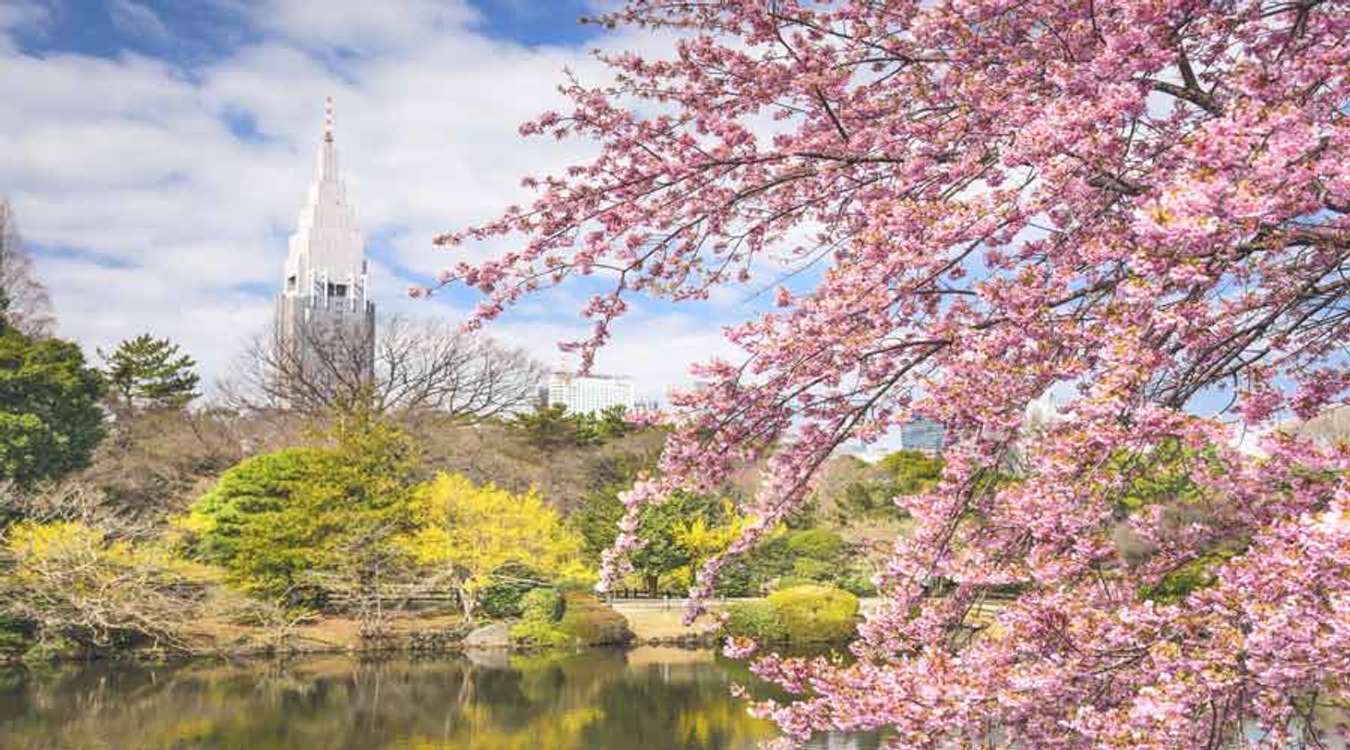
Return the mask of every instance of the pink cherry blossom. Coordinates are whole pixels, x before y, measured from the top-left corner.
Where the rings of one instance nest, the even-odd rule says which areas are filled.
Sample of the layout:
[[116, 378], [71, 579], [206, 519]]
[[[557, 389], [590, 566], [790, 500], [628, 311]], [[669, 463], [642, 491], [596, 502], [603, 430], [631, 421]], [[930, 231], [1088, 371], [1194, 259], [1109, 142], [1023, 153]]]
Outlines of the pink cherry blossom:
[[[524, 125], [523, 135], [592, 140], [600, 155], [559, 175], [526, 178], [534, 203], [438, 239], [444, 246], [507, 237], [518, 241], [506, 254], [476, 265], [460, 263], [445, 278], [483, 293], [472, 327], [532, 294], [581, 275], [604, 275], [615, 283], [584, 306], [594, 332], [569, 346], [588, 365], [635, 294], [691, 302], [774, 267], [814, 271], [757, 280], [780, 288], [772, 310], [725, 331], [742, 358], [696, 366], [702, 389], [674, 396], [661, 469], [623, 495], [628, 514], [604, 568], [609, 583], [624, 573], [638, 512], [679, 488], [713, 492], [751, 460], [767, 466], [761, 488], [740, 510], [753, 520], [726, 554], [741, 555], [804, 501], [822, 464], [849, 439], [873, 440], [919, 415], [948, 425], [954, 440], [941, 483], [926, 494], [895, 499], [915, 520], [878, 576], [886, 601], [861, 625], [854, 663], [761, 656], [754, 668], [796, 699], [755, 706], [795, 742], [818, 730], [888, 729], [895, 747], [1179, 748], [1320, 746], [1334, 731], [1313, 719], [1350, 694], [1350, 548], [1347, 445], [1310, 444], [1271, 427], [1346, 402], [1350, 301], [1350, 4], [1342, 0], [839, 0], [632, 0], [602, 20], [675, 39], [668, 55], [602, 54], [614, 80], [564, 84], [572, 106]], [[998, 585], [1019, 591], [983, 632], [971, 634], [967, 617]], [[1062, 396], [1062, 420], [1025, 430], [1026, 405], [1051, 389]], [[1193, 414], [1197, 398], [1233, 397], [1220, 419]], [[696, 595], [708, 593], [725, 558], [713, 558], [698, 579]], [[1258, 456], [1232, 447], [1247, 434], [1264, 434]], [[945, 597], [926, 596], [925, 581], [952, 581]]]

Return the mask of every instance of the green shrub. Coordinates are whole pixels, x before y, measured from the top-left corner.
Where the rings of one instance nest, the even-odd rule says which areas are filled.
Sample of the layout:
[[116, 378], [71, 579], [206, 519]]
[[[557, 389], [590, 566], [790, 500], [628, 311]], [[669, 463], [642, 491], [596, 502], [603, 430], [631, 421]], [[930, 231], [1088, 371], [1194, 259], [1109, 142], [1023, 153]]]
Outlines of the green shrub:
[[869, 597], [877, 595], [877, 590], [869, 575], [862, 571], [851, 570], [835, 580], [839, 587], [859, 597]]
[[774, 583], [773, 590], [776, 591], [792, 588], [815, 585], [819, 582], [812, 579], [793, 575], [786, 575], [781, 577]]
[[789, 641], [798, 642], [826, 642], [847, 640], [853, 636], [859, 609], [858, 598], [852, 594], [833, 587], [814, 585], [807, 585], [779, 590], [770, 595], [766, 600], [787, 628]]
[[573, 638], [563, 631], [555, 624], [545, 621], [526, 619], [512, 625], [509, 631], [509, 635], [512, 642], [519, 647], [532, 648], [558, 648], [568, 646], [573, 643]]
[[522, 612], [522, 599], [530, 591], [539, 587], [537, 581], [542, 578], [537, 572], [525, 566], [513, 564], [505, 567], [497, 573], [509, 579], [490, 584], [483, 588], [478, 597], [478, 608], [481, 613], [493, 618], [509, 618], [520, 617]]
[[[412, 482], [418, 463], [415, 443], [394, 427], [375, 421], [349, 421], [333, 433], [334, 446], [292, 448], [249, 458], [224, 473], [215, 488], [197, 500], [179, 524], [186, 533], [189, 551], [198, 558], [225, 567], [231, 580], [252, 593], [314, 603], [323, 602], [330, 586], [349, 587], [348, 580], [381, 561], [404, 553], [394, 544], [399, 532], [413, 525]], [[379, 565], [380, 570], [394, 570], [394, 566]]]
[[553, 589], [547, 588], [536, 588], [522, 596], [520, 609], [522, 618], [527, 621], [543, 623], [553, 623], [559, 621], [563, 614], [563, 596]]
[[830, 580], [839, 570], [838, 563], [805, 557], [793, 560], [792, 577], [819, 582]]
[[625, 618], [591, 594], [572, 592], [563, 595], [564, 609], [558, 624], [559, 629], [580, 644], [587, 645], [605, 645], [626, 643], [632, 639], [633, 635]]
[[816, 560], [837, 562], [844, 551], [844, 543], [842, 537], [835, 532], [822, 528], [814, 528], [792, 533], [787, 540], [787, 548], [792, 556], [810, 558]]
[[723, 633], [732, 636], [749, 637], [761, 642], [780, 642], [788, 640], [788, 632], [785, 624], [772, 605], [766, 599], [733, 603], [728, 609], [728, 617], [723, 627]]
[[498, 619], [519, 617], [521, 613], [521, 606], [523, 597], [531, 588], [511, 582], [489, 585], [480, 592], [478, 600], [478, 612], [490, 618]]
[[6, 615], [0, 613], [0, 661], [20, 656], [31, 646], [35, 635], [36, 625], [31, 621]]

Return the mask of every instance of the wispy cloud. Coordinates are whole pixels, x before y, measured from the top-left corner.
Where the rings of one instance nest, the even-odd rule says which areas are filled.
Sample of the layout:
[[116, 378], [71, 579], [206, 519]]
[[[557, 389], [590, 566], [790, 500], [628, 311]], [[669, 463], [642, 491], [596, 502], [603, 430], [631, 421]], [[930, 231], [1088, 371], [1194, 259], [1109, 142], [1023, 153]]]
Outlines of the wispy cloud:
[[[465, 2], [337, 3], [264, 0], [235, 7], [249, 28], [228, 36], [246, 40], [186, 72], [174, 59], [125, 51], [101, 57], [73, 52], [26, 54], [11, 43], [18, 23], [42, 23], [41, 6], [0, 5], [0, 124], [0, 192], [11, 193], [29, 240], [37, 244], [39, 271], [52, 290], [63, 333], [93, 349], [148, 330], [178, 339], [201, 361], [209, 377], [223, 372], [245, 335], [264, 327], [271, 313], [271, 299], [312, 167], [325, 94], [336, 97], [342, 167], [378, 264], [373, 282], [382, 308], [420, 315], [462, 316], [467, 302], [447, 296], [427, 304], [407, 301], [402, 292], [410, 282], [425, 282], [455, 258], [430, 246], [437, 232], [485, 220], [507, 204], [527, 201], [519, 177], [559, 170], [588, 156], [586, 145], [520, 141], [516, 125], [540, 111], [560, 104], [556, 88], [565, 66], [597, 82], [603, 74], [585, 46], [527, 46], [487, 33], [481, 13]], [[688, 362], [727, 351], [715, 321], [704, 314], [656, 315], [642, 305], [598, 366], [639, 376], [648, 397], [684, 381]], [[579, 337], [587, 326], [576, 314], [576, 294], [563, 289], [546, 304], [530, 306], [504, 320], [495, 333], [526, 346], [550, 364], [559, 361], [555, 341]], [[179, 33], [172, 17], [125, 0], [125, 34]], [[635, 41], [617, 34], [598, 41], [610, 47], [630, 47]]]
[[109, 16], [115, 28], [129, 35], [147, 38], [153, 42], [162, 43], [169, 41], [172, 36], [166, 26], [153, 9], [146, 5], [130, 0], [112, 0], [108, 7]]

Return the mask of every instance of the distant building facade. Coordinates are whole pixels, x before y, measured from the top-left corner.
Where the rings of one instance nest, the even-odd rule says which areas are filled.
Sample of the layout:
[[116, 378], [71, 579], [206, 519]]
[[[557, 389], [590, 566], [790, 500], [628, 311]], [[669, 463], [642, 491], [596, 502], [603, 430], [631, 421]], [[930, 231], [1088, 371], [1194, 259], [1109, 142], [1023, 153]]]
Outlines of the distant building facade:
[[936, 422], [922, 418], [918, 418], [901, 426], [900, 433], [901, 449], [918, 451], [932, 455], [940, 454], [945, 446], [946, 430], [944, 426]]
[[375, 320], [375, 304], [368, 299], [368, 280], [363, 237], [357, 224], [356, 213], [339, 174], [337, 152], [334, 144], [332, 102], [326, 101], [325, 128], [316, 159], [316, 172], [298, 219], [296, 232], [290, 236], [281, 292], [276, 305], [277, 343], [310, 382], [328, 377], [373, 379]]
[[598, 413], [614, 406], [622, 406], [628, 411], [634, 411], [637, 404], [633, 383], [630, 378], [623, 376], [595, 375], [582, 376], [564, 371], [554, 371], [541, 391], [542, 400], [546, 406], [562, 405], [570, 414]]

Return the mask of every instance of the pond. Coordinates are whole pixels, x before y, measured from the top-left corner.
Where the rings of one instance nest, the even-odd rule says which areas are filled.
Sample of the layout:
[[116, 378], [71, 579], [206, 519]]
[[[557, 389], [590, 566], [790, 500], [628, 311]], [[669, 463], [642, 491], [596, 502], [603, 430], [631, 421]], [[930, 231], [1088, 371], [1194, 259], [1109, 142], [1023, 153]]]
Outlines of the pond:
[[[346, 656], [312, 657], [281, 662], [193, 662], [162, 667], [108, 663], [0, 670], [0, 746], [7, 750], [468, 750], [595, 750], [637, 748], [641, 750], [748, 750], [776, 734], [771, 724], [747, 716], [744, 703], [729, 696], [730, 684], [752, 682], [744, 667], [707, 651], [644, 647], [628, 650], [595, 650], [561, 656], [516, 656], [487, 652], [468, 658], [360, 660]], [[820, 750], [874, 750], [880, 743], [874, 736], [821, 736], [811, 745]]]

